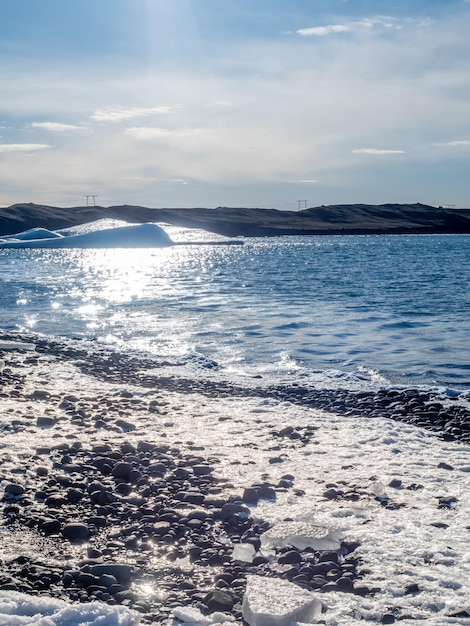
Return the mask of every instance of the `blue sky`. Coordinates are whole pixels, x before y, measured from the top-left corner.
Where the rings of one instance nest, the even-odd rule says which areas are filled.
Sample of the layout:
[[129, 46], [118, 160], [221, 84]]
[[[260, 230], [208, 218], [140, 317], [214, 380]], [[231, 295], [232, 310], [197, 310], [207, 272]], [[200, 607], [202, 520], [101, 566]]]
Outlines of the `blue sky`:
[[143, 0], [2, 0], [0, 7], [0, 205], [29, 201], [64, 206], [82, 205], [84, 194], [97, 194], [100, 205], [127, 203], [151, 206], [255, 206], [297, 209], [297, 199], [307, 199], [310, 206], [340, 203], [418, 202], [469, 207], [470, 123], [470, 0]]

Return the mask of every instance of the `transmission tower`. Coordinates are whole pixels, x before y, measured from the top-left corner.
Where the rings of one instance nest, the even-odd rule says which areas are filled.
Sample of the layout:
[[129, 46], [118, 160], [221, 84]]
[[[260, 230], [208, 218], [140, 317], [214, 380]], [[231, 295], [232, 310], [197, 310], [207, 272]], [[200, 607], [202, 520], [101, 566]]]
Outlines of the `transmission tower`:
[[302, 209], [306, 209], [309, 207], [307, 206], [308, 200], [297, 200], [298, 206], [298, 211], [300, 211]]
[[99, 197], [95, 194], [91, 194], [87, 195], [84, 195], [84, 197], [86, 201], [86, 206], [92, 205], [90, 206], [96, 206], [96, 198]]

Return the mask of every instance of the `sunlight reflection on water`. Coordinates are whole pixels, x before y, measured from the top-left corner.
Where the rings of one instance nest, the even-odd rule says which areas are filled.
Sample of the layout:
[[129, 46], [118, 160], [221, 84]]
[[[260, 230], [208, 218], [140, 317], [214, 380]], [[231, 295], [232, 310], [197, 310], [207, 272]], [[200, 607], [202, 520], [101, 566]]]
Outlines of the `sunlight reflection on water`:
[[215, 364], [250, 375], [271, 370], [271, 374], [328, 371], [375, 372], [387, 378], [411, 377], [417, 381], [468, 384], [468, 291], [470, 238], [465, 236], [431, 237], [318, 237], [259, 239], [247, 240], [244, 246], [178, 246], [160, 249], [104, 250], [5, 250], [0, 257], [2, 288], [0, 294], [3, 328], [34, 328], [38, 332], [94, 339], [108, 345], [150, 353], [160, 358], [186, 358], [207, 369]]

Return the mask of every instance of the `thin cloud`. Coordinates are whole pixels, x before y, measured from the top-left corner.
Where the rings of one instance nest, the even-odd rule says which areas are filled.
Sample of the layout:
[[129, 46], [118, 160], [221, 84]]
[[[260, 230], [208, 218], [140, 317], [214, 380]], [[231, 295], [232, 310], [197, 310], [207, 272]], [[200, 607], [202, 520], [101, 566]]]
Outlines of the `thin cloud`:
[[324, 36], [335, 33], [340, 33], [349, 32], [353, 29], [349, 26], [338, 24], [332, 24], [332, 25], [313, 27], [304, 29], [300, 29], [296, 31], [299, 35], [304, 36]]
[[54, 132], [65, 132], [71, 130], [78, 130], [82, 128], [82, 127], [75, 125], [59, 123], [51, 122], [34, 122], [30, 124], [30, 127], [43, 129]]
[[176, 133], [165, 128], [149, 127], [132, 127], [125, 130], [125, 134], [129, 135], [135, 138], [140, 140], [159, 139], [168, 137]]
[[[314, 36], [321, 37], [334, 34], [367, 31], [375, 28], [379, 28], [391, 30], [398, 30], [402, 29], [404, 24], [417, 23], [413, 18], [407, 18], [402, 21], [396, 18], [388, 16], [382, 16], [378, 16], [366, 17], [362, 19], [344, 23], [345, 24], [332, 24], [301, 29], [297, 30], [296, 33], [302, 36]], [[422, 25], [429, 23], [429, 20], [421, 21]]]
[[355, 154], [381, 155], [399, 154], [403, 154], [406, 152], [402, 150], [385, 149], [371, 148], [362, 148], [360, 149], [356, 149], [352, 151]]
[[137, 139], [142, 140], [161, 139], [171, 137], [186, 137], [197, 134], [201, 132], [199, 129], [171, 130], [165, 128], [153, 127], [132, 127], [125, 129], [124, 133]]
[[132, 119], [144, 117], [156, 114], [164, 114], [171, 113], [173, 109], [167, 106], [161, 106], [159, 107], [135, 107], [131, 108], [117, 107], [109, 107], [97, 110], [90, 116], [94, 121], [103, 122], [120, 122]]
[[313, 184], [317, 183], [317, 180], [315, 179], [297, 179], [299, 180], [294, 180], [290, 181], [291, 183], [302, 184]]
[[434, 145], [442, 147], [451, 147], [466, 146], [470, 146], [470, 140], [455, 140], [457, 141], [453, 141], [441, 143], [435, 143]]
[[47, 149], [52, 147], [47, 144], [0, 144], [0, 153], [23, 152], [30, 152], [42, 150]]

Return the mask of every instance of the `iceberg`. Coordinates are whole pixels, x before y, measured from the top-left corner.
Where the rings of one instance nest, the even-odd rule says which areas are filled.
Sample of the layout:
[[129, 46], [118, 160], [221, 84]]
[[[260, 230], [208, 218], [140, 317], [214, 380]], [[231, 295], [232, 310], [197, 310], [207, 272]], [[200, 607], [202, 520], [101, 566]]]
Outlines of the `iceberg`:
[[28, 230], [17, 234], [0, 237], [0, 248], [114, 248], [136, 248], [165, 247], [172, 246], [173, 242], [166, 232], [159, 226], [153, 223], [145, 223], [98, 230], [80, 234], [65, 235], [41, 228]]

